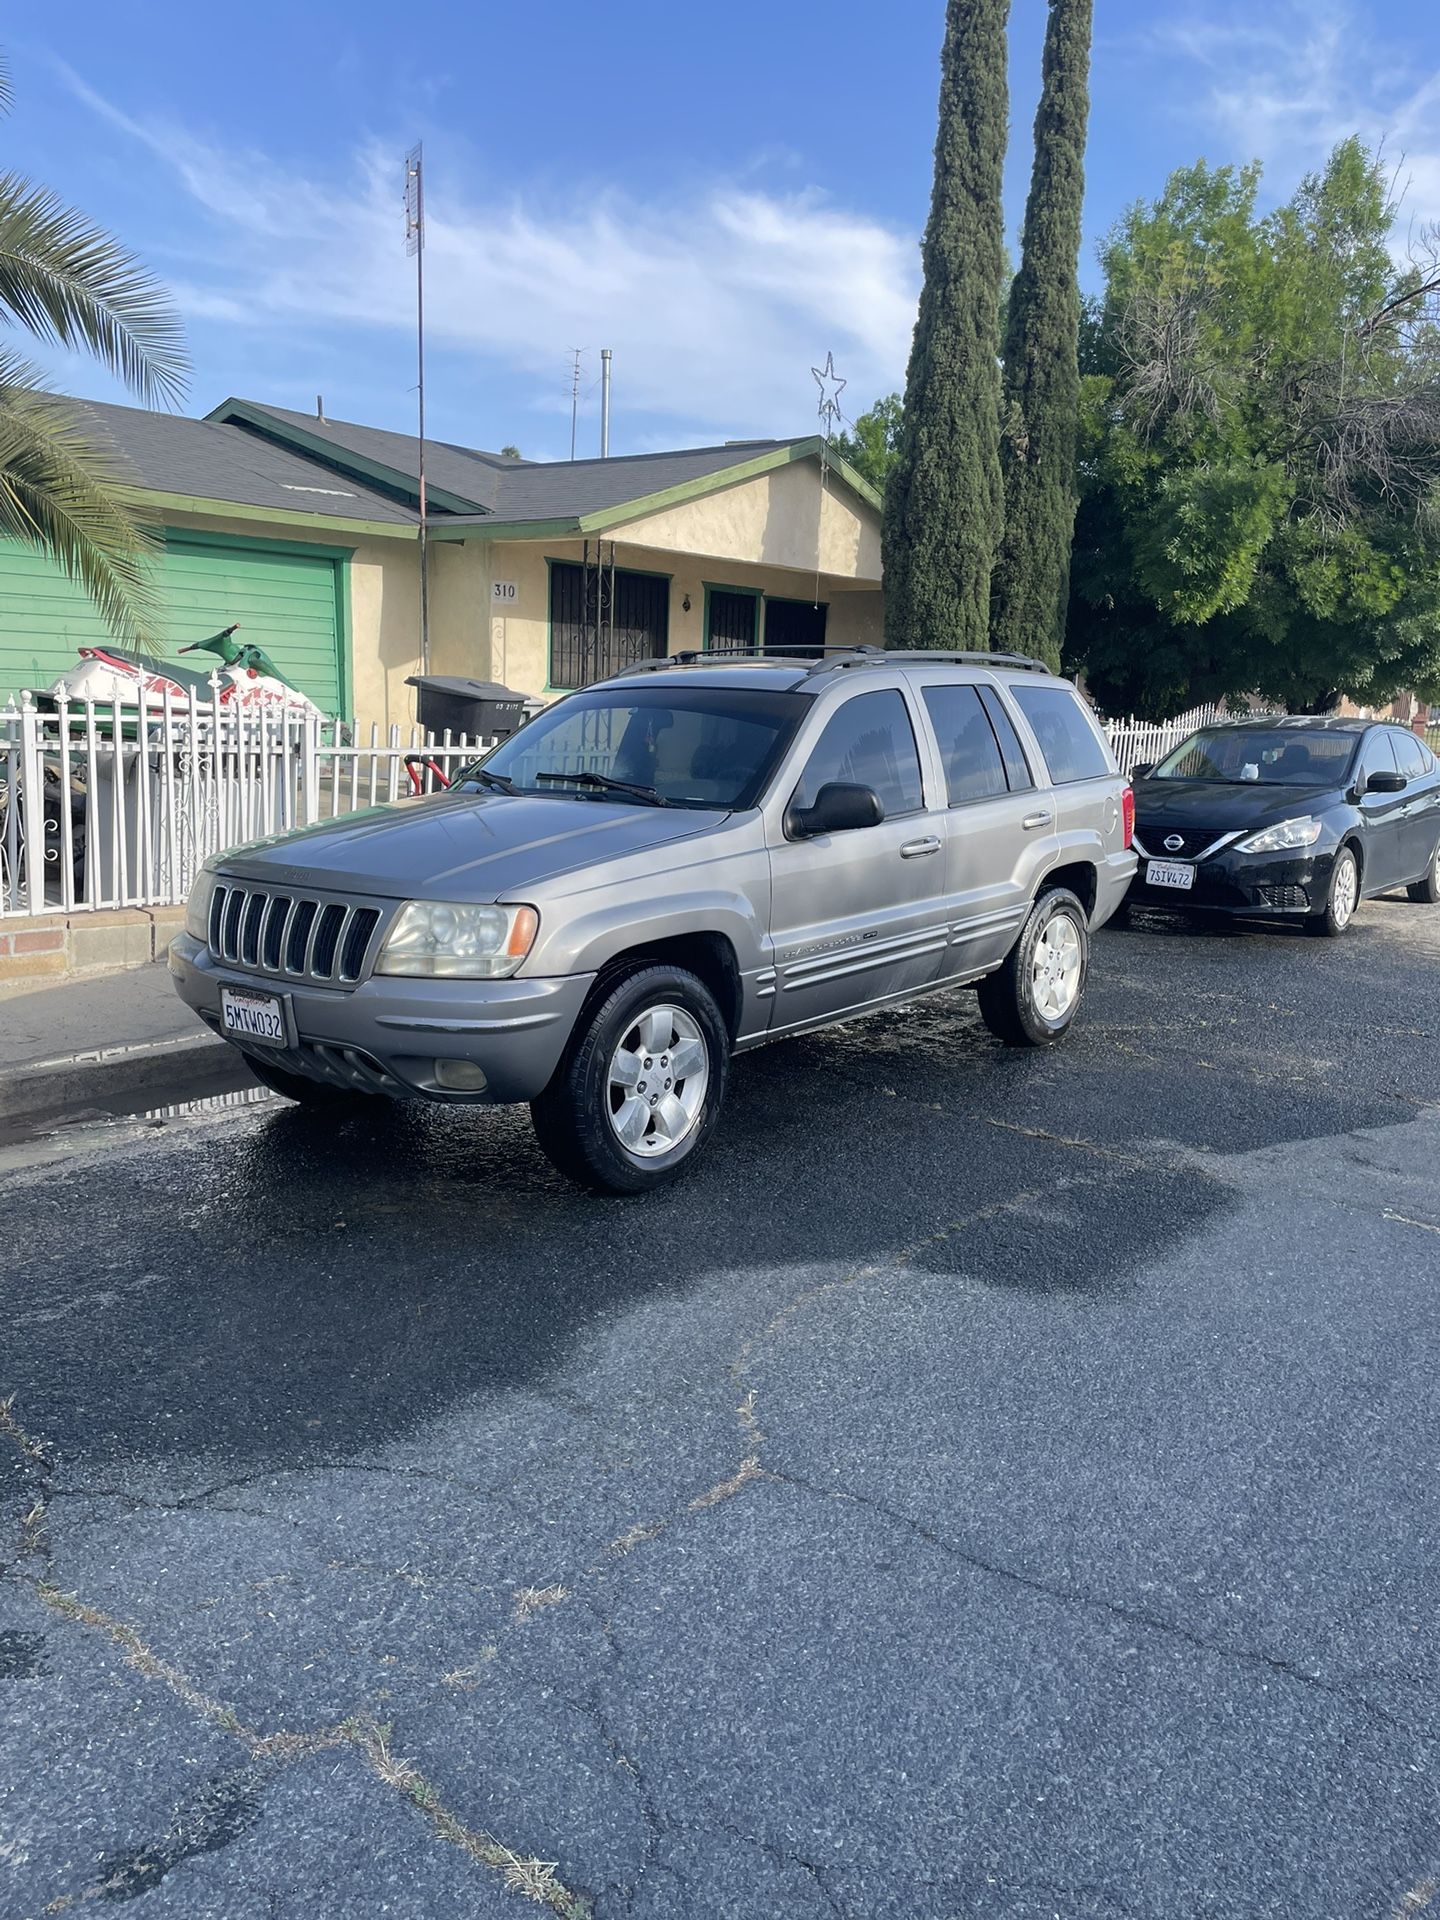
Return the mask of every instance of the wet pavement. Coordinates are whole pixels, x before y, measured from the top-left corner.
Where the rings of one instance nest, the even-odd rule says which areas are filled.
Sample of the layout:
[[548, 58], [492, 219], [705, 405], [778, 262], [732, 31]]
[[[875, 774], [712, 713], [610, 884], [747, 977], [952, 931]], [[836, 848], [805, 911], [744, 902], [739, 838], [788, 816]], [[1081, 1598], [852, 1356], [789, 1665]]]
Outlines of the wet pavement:
[[1107, 1916], [1413, 1920], [1440, 1884], [1437, 1336], [1440, 1332], [1440, 910], [1374, 902], [1342, 942], [1144, 917], [1098, 940], [1082, 1024], [1058, 1053], [1008, 1053], [957, 994], [742, 1059], [714, 1150], [689, 1181], [645, 1200], [599, 1201], [567, 1188], [534, 1148], [525, 1115], [378, 1107], [335, 1124], [260, 1094], [177, 1083], [143, 1113], [50, 1115], [0, 1146], [7, 1258], [0, 1286], [0, 1494], [0, 1910], [7, 1920], [130, 1898], [155, 1917], [503, 1916], [536, 1899], [557, 1914], [1087, 1920]]

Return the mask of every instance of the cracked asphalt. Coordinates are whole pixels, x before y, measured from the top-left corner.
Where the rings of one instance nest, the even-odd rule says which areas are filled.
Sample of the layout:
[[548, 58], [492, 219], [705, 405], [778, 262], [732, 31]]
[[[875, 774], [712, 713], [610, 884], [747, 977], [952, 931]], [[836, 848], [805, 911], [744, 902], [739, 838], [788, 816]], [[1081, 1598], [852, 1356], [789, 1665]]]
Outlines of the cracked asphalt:
[[1412, 1920], [1440, 1901], [1440, 1449], [1440, 910], [1374, 902], [1342, 942], [1148, 919], [1099, 937], [1081, 1025], [1054, 1055], [1000, 1049], [961, 993], [743, 1059], [714, 1151], [689, 1181], [651, 1199], [603, 1203], [567, 1189], [532, 1146], [524, 1114], [378, 1109], [338, 1128], [279, 1103], [71, 1129], [0, 1155], [5, 1256], [0, 1304], [0, 1914], [13, 1920], [132, 1900], [146, 1920], [480, 1920], [544, 1908], [561, 1916], [941, 1920]]

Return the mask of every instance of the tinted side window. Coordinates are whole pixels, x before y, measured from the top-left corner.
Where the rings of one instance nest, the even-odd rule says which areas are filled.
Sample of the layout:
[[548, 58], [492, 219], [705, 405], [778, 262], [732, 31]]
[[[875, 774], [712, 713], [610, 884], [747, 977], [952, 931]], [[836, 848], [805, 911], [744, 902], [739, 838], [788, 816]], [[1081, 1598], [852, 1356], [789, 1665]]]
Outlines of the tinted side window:
[[981, 687], [979, 693], [1000, 745], [1010, 789], [1015, 792], [1033, 788], [1034, 782], [1020, 739], [998, 694], [991, 688]]
[[880, 796], [887, 818], [919, 809], [922, 804], [921, 769], [913, 730], [903, 696], [894, 688], [853, 696], [828, 721], [808, 760], [793, 800], [798, 807], [812, 806], [821, 787], [830, 782], [856, 783], [870, 787]]
[[1397, 762], [1390, 735], [1383, 730], [1376, 730], [1368, 735], [1365, 741], [1360, 765], [1362, 774], [1366, 776], [1377, 771], [1397, 771]]
[[1389, 735], [1399, 769], [1409, 780], [1421, 777], [1425, 771], [1423, 751], [1420, 744], [1413, 735], [1395, 732]]
[[923, 688], [923, 698], [936, 734], [945, 770], [948, 798], [951, 805], [998, 795], [1007, 791], [1005, 771], [998, 743], [975, 686], [955, 684]]
[[1037, 737], [1053, 782], [1060, 785], [1112, 773], [1107, 756], [1077, 698], [1067, 687], [1016, 685], [1009, 689]]

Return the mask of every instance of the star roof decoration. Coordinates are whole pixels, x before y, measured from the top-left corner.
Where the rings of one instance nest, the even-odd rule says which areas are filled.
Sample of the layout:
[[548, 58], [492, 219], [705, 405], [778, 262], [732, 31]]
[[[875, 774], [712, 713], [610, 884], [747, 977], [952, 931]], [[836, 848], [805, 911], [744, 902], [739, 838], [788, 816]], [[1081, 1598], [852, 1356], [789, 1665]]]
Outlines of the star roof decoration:
[[820, 390], [818, 413], [824, 424], [824, 434], [828, 438], [837, 420], [843, 418], [839, 403], [839, 396], [847, 384], [846, 380], [836, 375], [833, 363], [833, 353], [827, 352], [824, 368], [812, 367], [812, 374]]

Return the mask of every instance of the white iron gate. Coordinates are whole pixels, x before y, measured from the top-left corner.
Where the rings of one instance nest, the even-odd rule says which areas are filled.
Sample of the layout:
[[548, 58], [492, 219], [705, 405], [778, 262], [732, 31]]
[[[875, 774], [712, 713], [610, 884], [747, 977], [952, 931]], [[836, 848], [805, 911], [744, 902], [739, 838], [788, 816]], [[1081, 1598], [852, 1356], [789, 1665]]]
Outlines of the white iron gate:
[[308, 710], [279, 706], [236, 712], [215, 688], [214, 697], [193, 702], [167, 693], [146, 711], [60, 697], [43, 713], [27, 695], [0, 714], [0, 917], [183, 904], [202, 860], [230, 846], [420, 791], [437, 791], [436, 770], [446, 775], [494, 742], [391, 726], [385, 738], [372, 726], [368, 742], [335, 741], [336, 728]]

